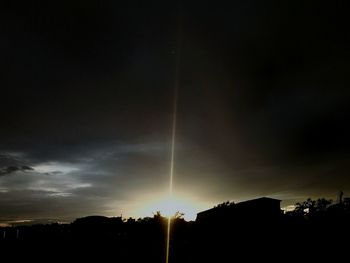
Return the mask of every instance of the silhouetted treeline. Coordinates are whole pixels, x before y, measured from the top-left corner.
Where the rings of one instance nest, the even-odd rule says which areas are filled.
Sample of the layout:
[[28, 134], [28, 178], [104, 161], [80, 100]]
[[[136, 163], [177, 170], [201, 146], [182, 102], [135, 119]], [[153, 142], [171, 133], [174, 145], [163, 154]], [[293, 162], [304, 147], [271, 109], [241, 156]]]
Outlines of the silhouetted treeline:
[[[309, 199], [296, 205], [294, 211], [271, 216], [266, 216], [271, 212], [258, 209], [258, 213], [240, 208], [239, 204], [229, 203], [223, 203], [209, 211], [214, 214], [219, 210], [220, 216], [192, 222], [185, 221], [181, 214], [177, 214], [172, 220], [170, 247], [170, 263], [181, 262], [243, 262], [256, 259], [282, 262], [286, 259], [296, 261], [323, 259], [328, 259], [333, 261], [347, 253], [347, 240], [350, 235], [350, 198], [345, 198], [340, 202], [336, 203], [323, 198], [316, 200]], [[110, 261], [117, 262], [165, 262], [167, 219], [158, 212], [152, 217], [148, 217], [136, 220], [132, 218], [126, 219], [119, 217], [110, 218], [101, 216], [91, 216], [77, 219], [70, 224], [55, 224], [11, 227], [0, 228], [0, 247], [1, 255], [5, 257], [17, 258], [25, 255], [28, 259], [47, 262], [47, 253], [56, 260], [77, 260], [82, 261], [98, 258], [100, 262]], [[241, 214], [235, 218], [229, 216], [231, 210]], [[231, 220], [224, 220], [227, 216]], [[244, 261], [238, 260], [243, 257]]]

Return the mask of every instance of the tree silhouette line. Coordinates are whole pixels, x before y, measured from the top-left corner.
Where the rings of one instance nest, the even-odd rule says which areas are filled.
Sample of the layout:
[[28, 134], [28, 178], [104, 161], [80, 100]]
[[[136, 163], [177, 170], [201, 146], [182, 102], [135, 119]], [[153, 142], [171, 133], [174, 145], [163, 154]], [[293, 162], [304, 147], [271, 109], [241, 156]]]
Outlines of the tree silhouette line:
[[[323, 198], [314, 200], [310, 198], [302, 202], [296, 203], [293, 211], [281, 212], [278, 217], [266, 217], [267, 211], [261, 210], [256, 214], [248, 214], [236, 220], [222, 220], [222, 218], [202, 224], [198, 220], [187, 222], [184, 218], [184, 214], [180, 212], [175, 213], [171, 220], [170, 251], [170, 263], [181, 262], [233, 262], [236, 257], [244, 256], [247, 260], [257, 255], [266, 256], [268, 260], [279, 259], [275, 251], [289, 249], [307, 248], [314, 253], [308, 255], [312, 261], [319, 255], [321, 250], [324, 255], [336, 256], [347, 250], [341, 249], [346, 243], [340, 242], [341, 238], [350, 236], [350, 198], [347, 197], [338, 202]], [[160, 211], [156, 211], [153, 216], [138, 219], [132, 218], [93, 216], [79, 218], [69, 224], [41, 224], [29, 226], [4, 227], [0, 228], [0, 247], [4, 254], [14, 250], [28, 252], [28, 258], [33, 253], [39, 249], [62, 255], [74, 255], [87, 260], [92, 256], [98, 256], [102, 261], [114, 256], [117, 262], [164, 262], [168, 218], [162, 215]], [[227, 201], [213, 207], [221, 211], [227, 209], [231, 211], [237, 204]], [[295, 252], [296, 260], [300, 260]], [[322, 247], [328, 248], [323, 252]]]

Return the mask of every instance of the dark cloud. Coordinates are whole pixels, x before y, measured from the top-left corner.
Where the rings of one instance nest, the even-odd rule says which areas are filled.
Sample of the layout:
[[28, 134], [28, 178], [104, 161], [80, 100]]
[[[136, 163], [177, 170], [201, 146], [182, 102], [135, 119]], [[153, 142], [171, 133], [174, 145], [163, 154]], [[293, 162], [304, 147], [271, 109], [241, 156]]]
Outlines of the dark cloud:
[[16, 172], [22, 172], [35, 170], [33, 168], [26, 164], [27, 162], [20, 159], [22, 158], [18, 157], [17, 157], [10, 154], [1, 154], [0, 152], [0, 176], [2, 176], [12, 174]]
[[9, 174], [19, 171], [24, 171], [33, 170], [33, 168], [28, 166], [6, 166], [8, 167], [4, 167], [0, 168], [0, 176], [8, 175]]

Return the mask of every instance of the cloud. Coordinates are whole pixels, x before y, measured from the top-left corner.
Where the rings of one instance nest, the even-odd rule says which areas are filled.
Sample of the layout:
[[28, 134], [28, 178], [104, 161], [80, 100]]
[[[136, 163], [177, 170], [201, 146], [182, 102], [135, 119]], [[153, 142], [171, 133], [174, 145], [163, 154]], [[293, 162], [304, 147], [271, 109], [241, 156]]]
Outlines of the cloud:
[[2, 176], [6, 175], [11, 174], [18, 171], [26, 171], [35, 170], [32, 167], [24, 165], [20, 166], [9, 166], [0, 168], [0, 176]]
[[[2, 168], [13, 167], [9, 169], [19, 171], [14, 167], [34, 169], [25, 176], [3, 176], [0, 180], [0, 217], [14, 216], [47, 217], [52, 215], [62, 217], [69, 216], [81, 216], [93, 213], [113, 215], [118, 214], [121, 210], [126, 211], [130, 197], [141, 191], [140, 187], [151, 186], [157, 189], [162, 182], [162, 177], [166, 181], [168, 177], [163, 175], [168, 171], [168, 151], [169, 146], [167, 142], [151, 141], [144, 143], [127, 143], [112, 141], [113, 142], [95, 143], [65, 147], [51, 147], [47, 144], [46, 155], [35, 149], [11, 149], [1, 155], [0, 164]], [[24, 153], [20, 155], [6, 154], [16, 151]], [[65, 156], [60, 152], [66, 152]], [[150, 176], [154, 180], [149, 180]], [[154, 184], [155, 179], [158, 183]]]
[[18, 154], [14, 154], [2, 153], [4, 154], [0, 154], [0, 176], [3, 176], [15, 173], [15, 172], [19, 172], [30, 171], [35, 170], [29, 165], [28, 165], [26, 161], [20, 159]]
[[[122, 211], [126, 215], [135, 215], [135, 206], [150, 193], [159, 194], [168, 189], [169, 171], [169, 143], [165, 141], [149, 141], [145, 143], [127, 143], [112, 141], [71, 145], [59, 147], [48, 145], [44, 154], [36, 149], [29, 150], [11, 149], [23, 154], [1, 155], [0, 162], [3, 168], [27, 166], [34, 169], [25, 176], [4, 176], [0, 178], [0, 217], [13, 216], [29, 216], [33, 218], [60, 217], [77, 217], [90, 214], [117, 215]], [[200, 202], [214, 204], [227, 200], [239, 201], [262, 196], [268, 196], [285, 200], [283, 207], [307, 198], [311, 192], [318, 196], [332, 195], [340, 186], [344, 190], [349, 189], [345, 173], [348, 169], [348, 159], [335, 163], [332, 159], [320, 165], [307, 162], [290, 165], [283, 164], [277, 165], [272, 162], [256, 161], [250, 165], [237, 165], [228, 164], [225, 156], [207, 150], [205, 146], [181, 142], [177, 150], [174, 182], [175, 192], [192, 193]]]

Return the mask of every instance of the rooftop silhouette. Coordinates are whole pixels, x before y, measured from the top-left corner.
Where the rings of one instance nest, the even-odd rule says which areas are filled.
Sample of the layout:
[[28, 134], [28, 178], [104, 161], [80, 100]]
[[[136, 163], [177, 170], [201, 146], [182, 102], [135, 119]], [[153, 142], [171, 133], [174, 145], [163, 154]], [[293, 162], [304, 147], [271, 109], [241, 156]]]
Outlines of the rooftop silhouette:
[[[225, 202], [205, 211], [198, 213], [196, 221], [188, 222], [183, 219], [183, 214], [177, 213], [172, 219], [170, 246], [171, 251], [169, 262], [220, 262], [229, 261], [239, 256], [252, 257], [258, 252], [267, 259], [278, 258], [271, 248], [282, 249], [295, 246], [306, 247], [314, 251], [327, 243], [327, 250], [324, 255], [338, 251], [345, 243], [334, 243], [330, 241], [350, 234], [349, 220], [350, 216], [350, 198], [342, 198], [340, 202], [335, 202], [322, 198], [315, 200], [309, 199], [296, 205], [295, 211], [283, 212], [280, 208], [280, 200], [264, 197], [237, 203], [231, 202]], [[26, 225], [22, 226], [0, 228], [0, 244], [6, 253], [16, 250], [34, 251], [38, 248], [56, 253], [60, 251], [61, 255], [73, 255], [88, 260], [89, 255], [96, 256], [106, 260], [113, 255], [128, 262], [164, 262], [167, 219], [158, 212], [152, 217], [135, 219], [131, 218], [95, 216], [89, 216], [77, 219], [69, 224]]]

